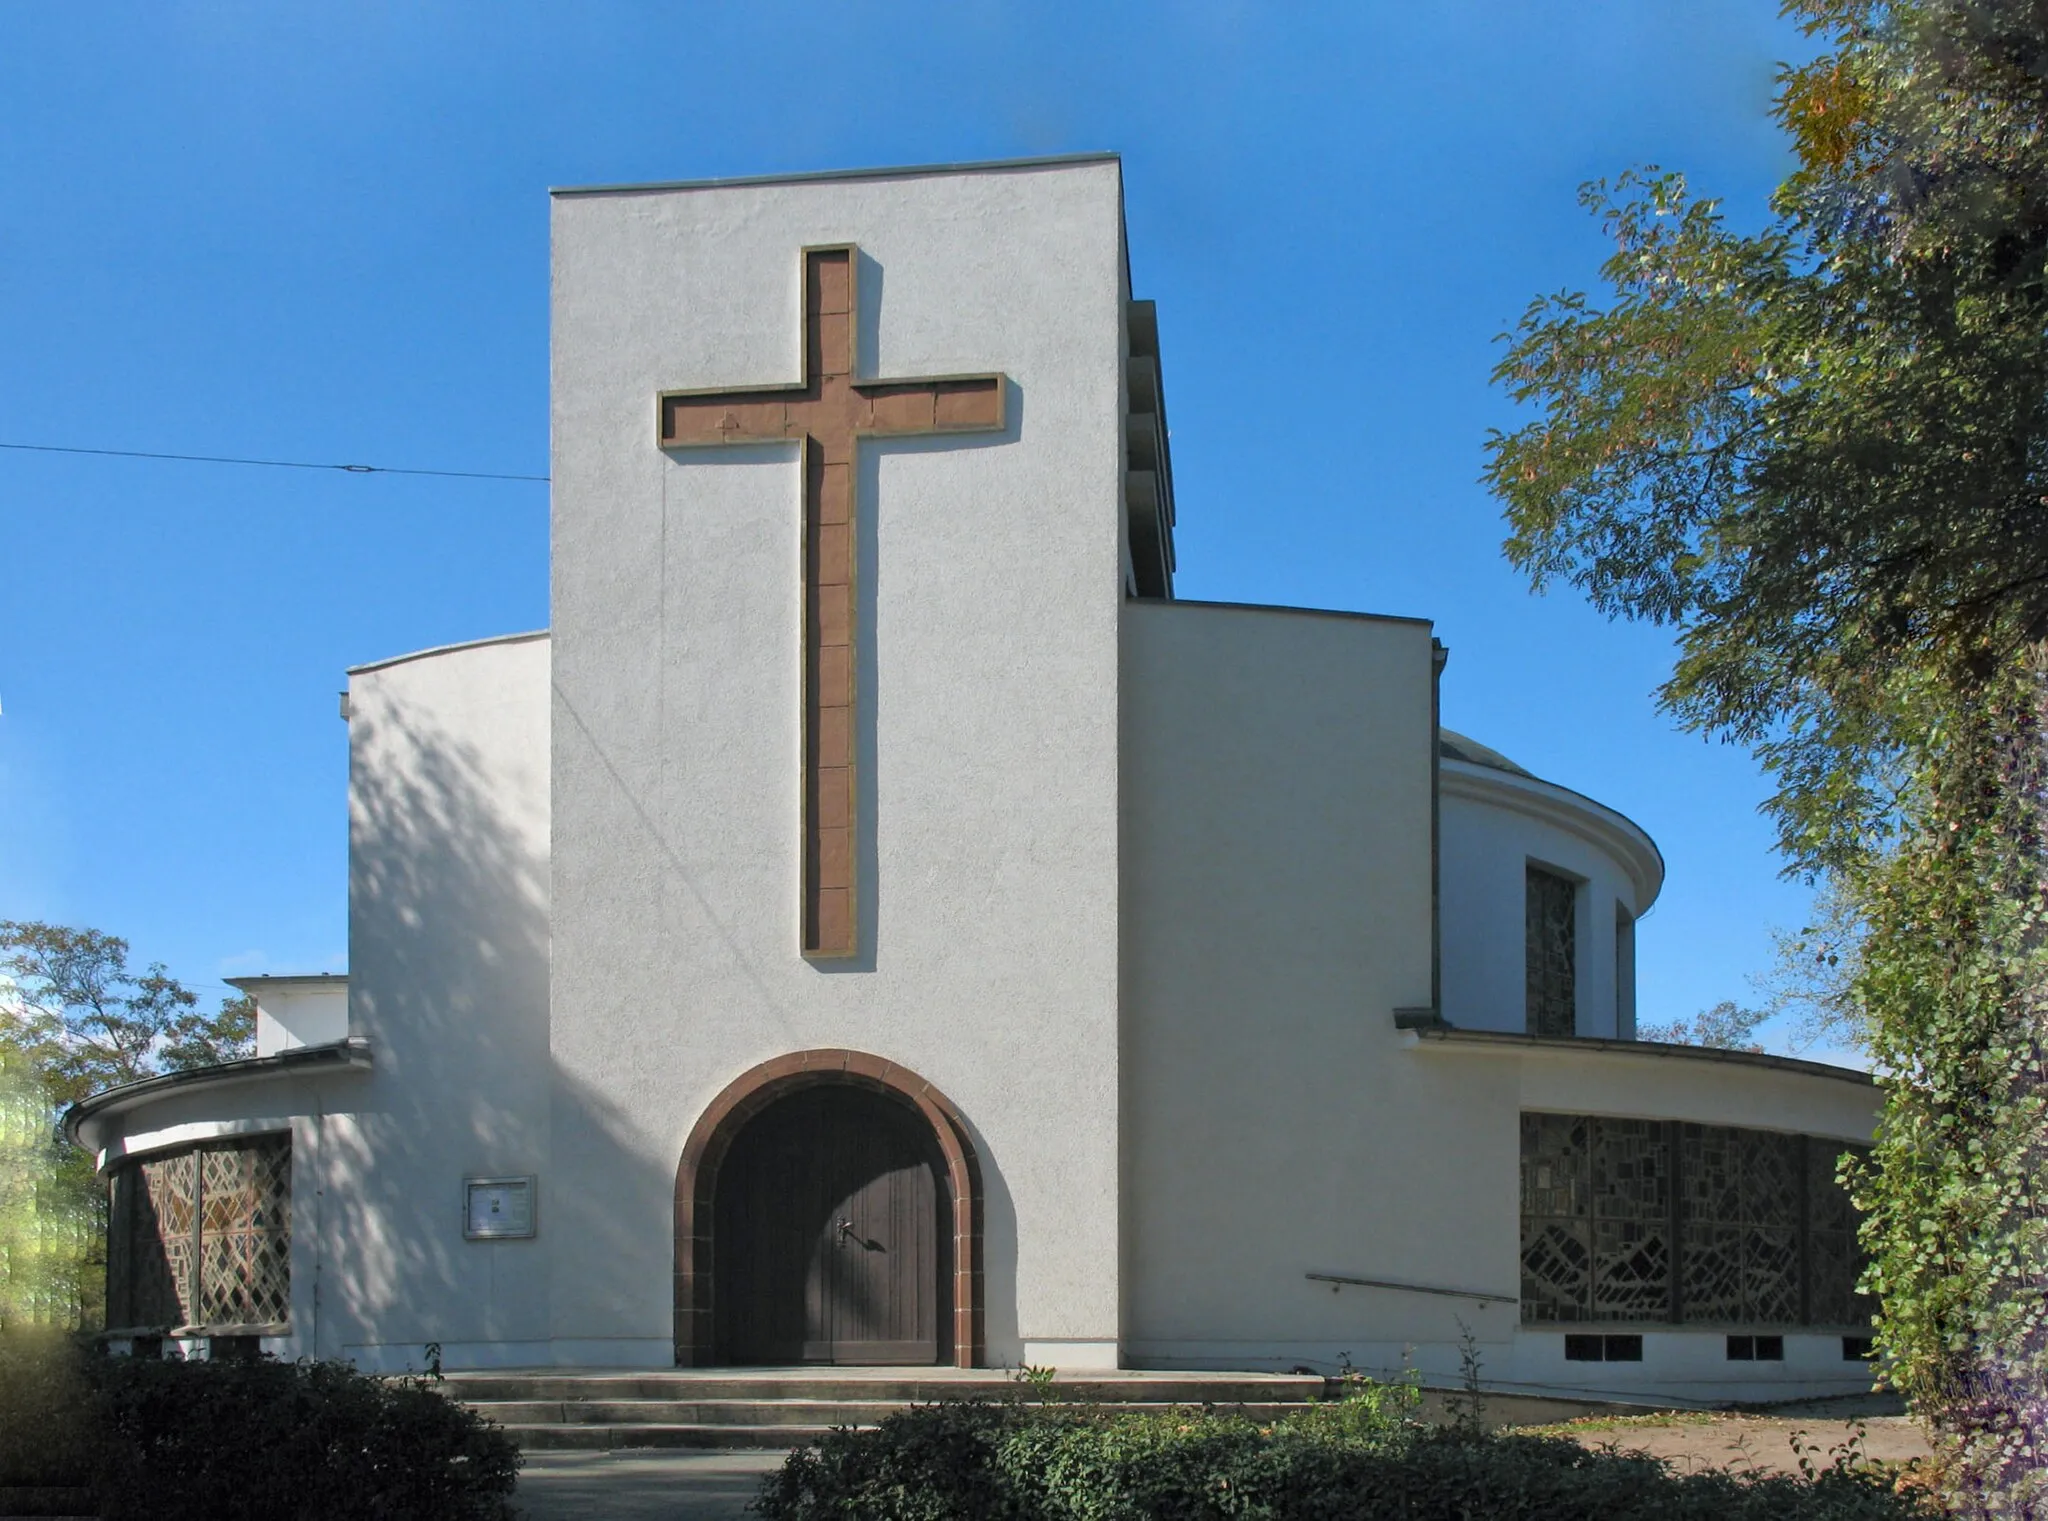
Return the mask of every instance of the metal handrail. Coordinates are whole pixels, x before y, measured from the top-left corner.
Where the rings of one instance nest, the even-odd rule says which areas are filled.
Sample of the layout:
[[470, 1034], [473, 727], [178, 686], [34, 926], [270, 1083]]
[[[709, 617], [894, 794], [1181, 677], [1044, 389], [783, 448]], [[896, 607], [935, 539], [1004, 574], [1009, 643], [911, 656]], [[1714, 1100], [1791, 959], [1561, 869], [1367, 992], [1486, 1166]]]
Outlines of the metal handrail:
[[1341, 1285], [1361, 1286], [1466, 1299], [1487, 1302], [1520, 1305], [1518, 1297], [1393, 1281], [1313, 1272], [1304, 1275], [1308, 1280]]

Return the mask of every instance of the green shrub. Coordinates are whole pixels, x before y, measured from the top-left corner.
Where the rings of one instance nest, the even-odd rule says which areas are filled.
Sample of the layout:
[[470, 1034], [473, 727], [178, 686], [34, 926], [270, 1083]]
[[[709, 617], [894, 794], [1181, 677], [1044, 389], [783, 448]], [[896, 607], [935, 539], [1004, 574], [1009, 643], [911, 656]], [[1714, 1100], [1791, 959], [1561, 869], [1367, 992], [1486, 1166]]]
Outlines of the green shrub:
[[520, 1459], [515, 1446], [497, 1428], [419, 1379], [375, 1379], [336, 1363], [207, 1363], [123, 1358], [99, 1362], [91, 1367], [105, 1461], [100, 1487], [107, 1521], [146, 1517], [166, 1521], [432, 1517], [436, 1521], [493, 1521], [508, 1517]]
[[82, 1373], [80, 1352], [69, 1337], [51, 1331], [0, 1334], [0, 1488], [78, 1487], [89, 1483], [95, 1467], [94, 1428], [90, 1387]]
[[795, 1449], [782, 1467], [766, 1478], [756, 1508], [769, 1518], [888, 1517], [895, 1521], [953, 1521], [961, 1516], [1003, 1521], [1035, 1514], [1012, 1501], [1007, 1476], [998, 1469], [997, 1454], [1006, 1437], [1024, 1423], [1055, 1425], [1067, 1418], [1055, 1411], [1028, 1417], [1017, 1407], [972, 1402], [918, 1407], [891, 1415], [874, 1429], [834, 1429], [815, 1446]]
[[435, 1521], [499, 1521], [509, 1517], [520, 1457], [504, 1433], [418, 1379], [382, 1380], [331, 1363], [193, 1362], [93, 1357], [70, 1341], [48, 1338], [33, 1344], [0, 1341], [0, 1487], [90, 1487], [107, 1521], [338, 1521], [342, 1518], [431, 1518]]
[[1401, 1434], [1421, 1418], [1424, 1400], [1419, 1380], [1413, 1371], [1387, 1382], [1347, 1371], [1341, 1381], [1342, 1393], [1338, 1399], [1318, 1402], [1286, 1416], [1280, 1424], [1289, 1434], [1329, 1441], [1362, 1442], [1382, 1441]]
[[969, 1516], [1004, 1521], [1397, 1521], [1454, 1521], [1498, 1517], [1530, 1521], [1906, 1521], [1933, 1513], [1871, 1474], [1828, 1470], [1813, 1480], [1706, 1473], [1677, 1475], [1655, 1459], [1587, 1450], [1566, 1439], [1524, 1436], [1478, 1436], [1390, 1419], [1382, 1411], [1337, 1407], [1263, 1424], [1219, 1410], [1120, 1415], [1100, 1408], [967, 1405], [921, 1406], [866, 1430], [836, 1431], [768, 1477], [756, 1507], [771, 1521], [814, 1521], [824, 1517], [908, 1521]]

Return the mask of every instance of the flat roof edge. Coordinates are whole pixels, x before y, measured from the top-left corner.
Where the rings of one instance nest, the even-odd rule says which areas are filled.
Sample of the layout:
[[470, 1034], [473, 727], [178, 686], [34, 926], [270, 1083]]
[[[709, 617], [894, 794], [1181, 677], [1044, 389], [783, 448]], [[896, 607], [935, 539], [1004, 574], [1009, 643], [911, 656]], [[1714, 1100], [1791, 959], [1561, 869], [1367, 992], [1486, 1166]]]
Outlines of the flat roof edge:
[[221, 979], [228, 985], [248, 991], [258, 987], [287, 984], [310, 985], [345, 986], [349, 977], [346, 972], [334, 973], [302, 974], [255, 974]]
[[550, 197], [595, 196], [829, 181], [926, 177], [958, 173], [1011, 171], [1101, 163], [1121, 163], [1121, 153], [1114, 151], [1095, 151], [1066, 154], [920, 165], [884, 166], [635, 183], [618, 183], [549, 187]]
[[1655, 840], [1643, 826], [1619, 810], [1575, 789], [1539, 776], [1505, 771], [1499, 768], [1443, 755], [1440, 759], [1440, 771], [1444, 777], [1453, 781], [1453, 792], [1460, 781], [1507, 796], [1556, 794], [1583, 805], [1621, 830], [1638, 838], [1647, 848], [1655, 866], [1657, 880], [1652, 898], [1661, 894], [1661, 887], [1668, 874], [1668, 864]]
[[360, 1071], [372, 1070], [369, 1042], [359, 1037], [349, 1037], [342, 1041], [295, 1047], [268, 1056], [244, 1058], [210, 1066], [172, 1070], [93, 1093], [69, 1106], [59, 1121], [62, 1133], [75, 1144], [83, 1144], [79, 1127], [103, 1114], [114, 1113], [169, 1093], [211, 1086], [227, 1086], [333, 1068]]
[[396, 665], [443, 655], [498, 645], [507, 645], [546, 639], [551, 636], [551, 629], [544, 629], [489, 637], [421, 649], [345, 668], [345, 675], [351, 676], [373, 672]]
[[1536, 1049], [1549, 1054], [1595, 1051], [1664, 1059], [1748, 1066], [1874, 1087], [1877, 1080], [1871, 1072], [1807, 1059], [1745, 1050], [1587, 1036], [1541, 1036], [1505, 1031], [1471, 1028], [1447, 1025], [1421, 1027], [1414, 1032], [1424, 1040], [1454, 1044]]
[[1370, 622], [1390, 623], [1432, 628], [1435, 620], [1424, 617], [1289, 605], [1200, 600], [1175, 596], [1171, 598], [1125, 597], [1125, 606], [1193, 608], [1285, 614]]

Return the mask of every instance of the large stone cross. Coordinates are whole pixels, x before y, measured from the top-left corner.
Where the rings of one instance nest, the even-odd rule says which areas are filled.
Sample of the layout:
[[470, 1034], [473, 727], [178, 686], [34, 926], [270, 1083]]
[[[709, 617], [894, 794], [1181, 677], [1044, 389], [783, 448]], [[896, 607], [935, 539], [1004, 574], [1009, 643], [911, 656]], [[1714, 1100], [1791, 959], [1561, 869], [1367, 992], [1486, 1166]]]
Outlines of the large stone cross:
[[857, 249], [842, 245], [802, 249], [804, 369], [801, 381], [737, 391], [668, 391], [658, 395], [658, 444], [663, 448], [798, 442], [803, 484], [802, 616], [801, 951], [812, 959], [842, 958], [858, 954], [855, 621], [857, 439], [1002, 429], [1005, 425], [1005, 385], [998, 373], [881, 381], [856, 379]]

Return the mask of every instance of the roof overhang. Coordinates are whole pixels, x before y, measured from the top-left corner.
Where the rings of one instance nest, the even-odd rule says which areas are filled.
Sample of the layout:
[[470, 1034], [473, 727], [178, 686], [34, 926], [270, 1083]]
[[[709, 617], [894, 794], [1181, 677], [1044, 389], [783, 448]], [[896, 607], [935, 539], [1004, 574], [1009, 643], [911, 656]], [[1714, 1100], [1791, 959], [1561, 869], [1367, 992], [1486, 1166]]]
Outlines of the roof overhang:
[[1506, 1031], [1472, 1029], [1440, 1024], [1413, 1028], [1420, 1040], [1466, 1046], [1516, 1048], [1539, 1051], [1548, 1055], [1567, 1055], [1592, 1051], [1624, 1054], [1653, 1059], [1737, 1065], [1830, 1079], [1867, 1087], [1875, 1086], [1871, 1072], [1803, 1059], [1743, 1050], [1581, 1036], [1538, 1036]]
[[821, 181], [907, 179], [974, 173], [994, 173], [1106, 163], [1120, 164], [1121, 154], [1114, 151], [1095, 151], [1005, 159], [909, 165], [867, 167], [637, 183], [600, 184], [550, 187], [551, 197], [595, 196], [809, 183]]
[[1622, 864], [1636, 896], [1634, 912], [1639, 915], [1649, 908], [1661, 890], [1666, 872], [1663, 857], [1649, 834], [1621, 813], [1577, 792], [1540, 779], [1446, 757], [1440, 760], [1440, 792], [1443, 797], [1455, 797], [1511, 810], [1537, 821], [1575, 834]]
[[98, 1130], [107, 1120], [175, 1094], [218, 1090], [329, 1072], [368, 1071], [372, 1065], [369, 1044], [359, 1037], [337, 1042], [291, 1048], [273, 1055], [169, 1072], [105, 1090], [71, 1105], [60, 1123], [65, 1136], [74, 1143], [97, 1152], [105, 1142]]
[[348, 980], [347, 973], [324, 973], [320, 974], [258, 975], [223, 978], [228, 985], [250, 993], [269, 987], [317, 987], [346, 988]]

